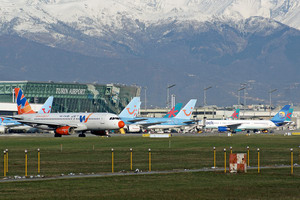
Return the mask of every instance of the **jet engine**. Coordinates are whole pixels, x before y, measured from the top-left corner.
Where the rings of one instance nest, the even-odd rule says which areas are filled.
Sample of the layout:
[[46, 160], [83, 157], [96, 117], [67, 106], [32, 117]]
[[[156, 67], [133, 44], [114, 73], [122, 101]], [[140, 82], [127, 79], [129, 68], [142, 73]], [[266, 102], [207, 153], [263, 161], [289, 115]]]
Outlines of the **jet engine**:
[[127, 131], [130, 133], [137, 133], [141, 132], [141, 127], [138, 125], [127, 125]]
[[3, 134], [6, 132], [6, 128], [4, 126], [0, 126], [0, 133]]
[[62, 126], [64, 127], [60, 127], [55, 130], [55, 133], [62, 135], [67, 135], [74, 134], [75, 132], [73, 127], [67, 126]]
[[227, 127], [218, 127], [218, 131], [221, 132], [225, 132], [231, 130]]

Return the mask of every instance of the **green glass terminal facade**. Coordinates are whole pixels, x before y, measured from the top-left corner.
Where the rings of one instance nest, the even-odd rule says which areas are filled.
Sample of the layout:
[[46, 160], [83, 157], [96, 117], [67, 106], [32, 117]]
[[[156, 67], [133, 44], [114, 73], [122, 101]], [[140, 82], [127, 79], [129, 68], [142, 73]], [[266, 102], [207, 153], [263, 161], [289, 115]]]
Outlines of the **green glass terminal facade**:
[[134, 96], [140, 96], [141, 87], [136, 86], [132, 86], [116, 84], [88, 84], [74, 83], [42, 82], [20, 81], [0, 81], [0, 103], [4, 102], [9, 103], [15, 102], [15, 96], [13, 92], [14, 88], [18, 87], [22, 89], [26, 97], [30, 103], [34, 103], [43, 104], [49, 96], [54, 96], [52, 111], [53, 113], [60, 112], [110, 112], [118, 114], [130, 101]]

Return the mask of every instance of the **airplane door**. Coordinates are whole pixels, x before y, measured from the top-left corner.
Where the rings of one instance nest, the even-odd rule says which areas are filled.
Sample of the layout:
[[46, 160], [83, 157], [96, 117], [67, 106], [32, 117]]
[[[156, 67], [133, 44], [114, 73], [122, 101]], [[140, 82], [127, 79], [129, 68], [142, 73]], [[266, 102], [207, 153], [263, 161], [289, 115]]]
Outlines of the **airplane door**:
[[99, 129], [104, 128], [105, 122], [106, 119], [104, 117], [100, 117], [99, 123], [98, 124], [98, 128], [101, 128]]

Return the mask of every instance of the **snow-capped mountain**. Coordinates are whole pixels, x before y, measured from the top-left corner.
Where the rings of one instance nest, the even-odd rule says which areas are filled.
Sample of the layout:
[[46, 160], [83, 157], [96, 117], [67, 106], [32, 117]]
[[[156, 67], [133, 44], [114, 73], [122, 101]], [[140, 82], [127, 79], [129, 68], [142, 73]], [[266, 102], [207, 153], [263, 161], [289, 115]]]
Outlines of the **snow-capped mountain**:
[[[277, 21], [289, 26], [300, 30], [300, 1], [296, 0], [204, 0], [140, 0], [136, 1], [130, 0], [106, 0], [102, 1], [92, 0], [0, 0], [0, 17], [1, 23], [15, 22], [12, 27], [21, 34], [25, 32], [38, 32], [42, 33], [47, 32], [51, 29], [51, 24], [56, 24], [62, 22], [77, 30], [81, 31], [85, 34], [92, 36], [102, 36], [106, 34], [105, 27], [110, 27], [119, 30], [125, 28], [124, 20], [130, 19], [139, 30], [139, 23], [145, 28], [152, 24], [168, 23], [170, 21], [197, 21], [202, 22], [214, 20], [237, 21], [243, 20], [254, 16], [258, 16]], [[56, 37], [60, 37], [59, 33]]]
[[[68, 50], [79, 48], [83, 42], [86, 45], [90, 43], [88, 50], [84, 50], [80, 53], [85, 52], [90, 55], [98, 56], [103, 54], [113, 56], [115, 53], [111, 46], [107, 44], [107, 41], [113, 41], [120, 45], [124, 45], [134, 52], [139, 52], [138, 44], [132, 35], [138, 35], [147, 40], [158, 40], [157, 37], [152, 38], [152, 34], [148, 32], [154, 27], [168, 24], [172, 24], [183, 29], [192, 25], [195, 29], [203, 27], [203, 23], [210, 22], [221, 22], [235, 24], [242, 33], [244, 26], [246, 20], [251, 17], [260, 17], [268, 20], [267, 27], [272, 23], [276, 27], [276, 21], [286, 25], [300, 30], [300, 2], [296, 0], [212, 0], [140, 0], [136, 1], [130, 0], [106, 0], [102, 1], [92, 0], [0, 0], [0, 34], [14, 33], [20, 36], [51, 46], [61, 48]], [[173, 30], [166, 29], [162, 36], [167, 35]], [[88, 40], [91, 37], [98, 38], [97, 42]], [[263, 22], [262, 27], [266, 26]]]
[[[0, 78], [39, 80], [45, 80], [45, 75], [41, 76], [37, 71], [41, 71], [46, 74], [47, 80], [82, 81], [90, 82], [95, 81], [134, 83], [148, 87], [153, 102], [157, 103], [166, 97], [161, 97], [161, 86], [181, 79], [181, 86], [177, 86], [175, 90], [187, 99], [191, 97], [198, 98], [194, 91], [203, 89], [204, 85], [219, 85], [215, 91], [216, 101], [211, 103], [223, 105], [234, 103], [232, 99], [236, 98], [232, 91], [237, 89], [240, 83], [246, 80], [255, 80], [257, 87], [255, 96], [262, 96], [257, 103], [267, 102], [268, 96], [263, 97], [271, 87], [283, 87], [281, 81], [283, 74], [290, 79], [284, 81], [285, 88], [299, 80], [300, 72], [298, 68], [300, 39], [300, 2], [296, 0], [135, 0], [0, 0], [0, 68], [3, 72]], [[284, 100], [285, 96], [282, 92], [278, 97], [278, 101]], [[300, 95], [289, 97], [288, 101], [295, 99], [300, 99]]]

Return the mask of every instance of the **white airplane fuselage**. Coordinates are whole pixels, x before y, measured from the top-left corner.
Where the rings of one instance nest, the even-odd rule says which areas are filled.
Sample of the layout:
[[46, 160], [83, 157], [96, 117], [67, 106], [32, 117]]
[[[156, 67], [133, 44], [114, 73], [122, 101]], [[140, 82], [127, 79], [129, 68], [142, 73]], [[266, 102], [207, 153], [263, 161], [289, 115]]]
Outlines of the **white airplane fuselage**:
[[117, 115], [109, 113], [49, 113], [45, 114], [33, 114], [17, 115], [16, 117], [21, 119], [20, 121], [21, 123], [30, 124], [38, 128], [51, 129], [55, 129], [55, 127], [66, 126], [74, 127], [74, 131], [85, 131], [89, 130], [93, 131], [102, 130], [113, 130], [121, 128], [120, 126], [120, 122], [123, 123]]
[[237, 129], [245, 130], [260, 129], [260, 130], [264, 129], [268, 129], [277, 127], [272, 121], [268, 120], [206, 120], [205, 125], [206, 128], [218, 129], [218, 127], [225, 127], [236, 124], [241, 124], [237, 126]]

